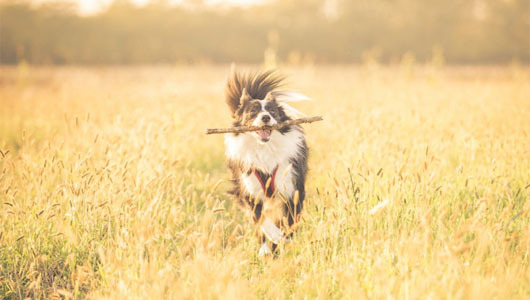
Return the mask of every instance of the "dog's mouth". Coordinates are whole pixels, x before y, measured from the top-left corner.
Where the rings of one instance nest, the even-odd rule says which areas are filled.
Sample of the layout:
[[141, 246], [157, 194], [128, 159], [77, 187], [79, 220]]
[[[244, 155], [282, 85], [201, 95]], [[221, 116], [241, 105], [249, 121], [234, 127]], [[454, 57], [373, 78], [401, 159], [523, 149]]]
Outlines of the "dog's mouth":
[[270, 140], [271, 134], [271, 130], [269, 129], [265, 129], [263, 130], [257, 130], [256, 133], [261, 142], [268, 142]]

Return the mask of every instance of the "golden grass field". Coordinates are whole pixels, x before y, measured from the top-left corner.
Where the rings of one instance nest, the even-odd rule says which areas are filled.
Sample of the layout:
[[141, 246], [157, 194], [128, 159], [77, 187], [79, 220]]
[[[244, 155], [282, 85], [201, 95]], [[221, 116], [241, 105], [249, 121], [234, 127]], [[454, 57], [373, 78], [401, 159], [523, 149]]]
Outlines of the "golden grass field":
[[226, 193], [229, 187], [222, 135], [205, 136], [205, 128], [229, 126], [230, 120], [222, 92], [230, 67], [33, 67], [23, 65], [0, 69], [0, 298], [23, 299], [289, 299], [530, 299], [530, 70], [525, 66], [495, 67], [444, 67], [405, 65], [385, 68], [376, 65], [284, 68], [291, 87], [312, 97], [316, 101], [294, 105], [308, 115], [324, 115], [324, 121], [305, 126], [310, 150], [306, 205], [293, 242], [282, 247], [278, 258], [259, 258], [253, 226]]

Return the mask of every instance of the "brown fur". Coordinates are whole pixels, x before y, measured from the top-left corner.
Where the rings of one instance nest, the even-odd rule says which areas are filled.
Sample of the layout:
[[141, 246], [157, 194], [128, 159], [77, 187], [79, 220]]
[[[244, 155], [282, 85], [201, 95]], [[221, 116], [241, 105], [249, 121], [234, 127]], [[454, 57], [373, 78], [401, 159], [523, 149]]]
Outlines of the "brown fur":
[[[290, 152], [289, 161], [291, 163], [294, 176], [295, 192], [290, 195], [276, 196], [269, 184], [275, 171], [271, 173], [264, 172], [259, 165], [244, 165], [238, 160], [239, 155], [228, 159], [228, 166], [232, 174], [233, 189], [230, 191], [241, 206], [250, 212], [258, 229], [264, 215], [287, 234], [286, 238], [291, 237], [293, 226], [301, 213], [305, 196], [305, 179], [307, 171], [307, 162], [308, 150], [302, 130], [299, 126], [287, 126], [277, 130], [282, 136], [293, 130], [301, 131], [302, 140], [297, 149]], [[275, 90], [282, 85], [284, 77], [273, 71], [268, 71], [252, 73], [239, 73], [234, 71], [229, 78], [226, 87], [226, 101], [234, 119], [233, 126], [250, 125], [256, 121], [263, 122], [263, 117], [271, 117], [264, 122], [274, 121], [281, 123], [291, 119], [285, 112], [284, 107], [275, 98], [281, 91]], [[250, 176], [254, 172], [262, 184], [268, 182], [263, 188], [267, 199], [257, 199], [250, 194], [242, 181], [242, 174]], [[261, 243], [265, 243], [268, 239], [258, 230], [258, 236]], [[277, 244], [272, 243], [272, 252], [276, 250]], [[232, 133], [235, 139], [241, 133]], [[245, 153], [246, 149], [241, 149], [237, 151]], [[267, 101], [259, 103], [262, 99]]]

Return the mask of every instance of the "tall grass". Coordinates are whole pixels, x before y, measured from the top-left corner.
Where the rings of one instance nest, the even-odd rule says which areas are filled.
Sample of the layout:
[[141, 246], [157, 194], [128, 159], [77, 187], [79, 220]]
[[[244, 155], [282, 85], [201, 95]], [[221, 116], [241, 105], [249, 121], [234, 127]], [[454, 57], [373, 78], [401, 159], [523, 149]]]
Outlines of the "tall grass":
[[41, 68], [1, 68], [0, 77], [0, 298], [189, 299], [254, 299], [289, 298], [510, 299], [530, 298], [530, 71], [526, 68], [428, 68], [408, 66], [400, 68], [327, 67], [286, 69], [292, 87], [318, 100], [297, 106], [309, 115], [324, 115], [325, 121], [306, 126], [310, 155], [306, 205], [293, 242], [282, 247], [278, 258], [259, 258], [253, 227], [225, 192], [230, 187], [224, 161], [222, 136], [204, 136], [205, 127], [224, 127], [231, 121], [223, 100], [223, 86], [229, 67]]

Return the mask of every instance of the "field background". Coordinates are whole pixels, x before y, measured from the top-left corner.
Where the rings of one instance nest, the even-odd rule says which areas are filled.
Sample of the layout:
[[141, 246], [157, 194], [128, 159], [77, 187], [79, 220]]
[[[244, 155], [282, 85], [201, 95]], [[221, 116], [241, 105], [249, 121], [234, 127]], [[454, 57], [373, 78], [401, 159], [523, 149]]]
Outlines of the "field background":
[[525, 66], [489, 67], [447, 67], [406, 63], [392, 67], [371, 64], [356, 66], [312, 66], [280, 69], [289, 77], [289, 87], [306, 93], [316, 101], [295, 106], [308, 115], [324, 115], [324, 121], [305, 126], [310, 150], [306, 205], [293, 243], [282, 246], [278, 258], [258, 258], [254, 229], [226, 192], [229, 187], [222, 135], [205, 136], [205, 128], [228, 126], [230, 119], [222, 94], [230, 66], [86, 67], [1, 67], [0, 78], [0, 298], [15, 299], [83, 298], [142, 299], [341, 299], [530, 299], [530, 70]]

